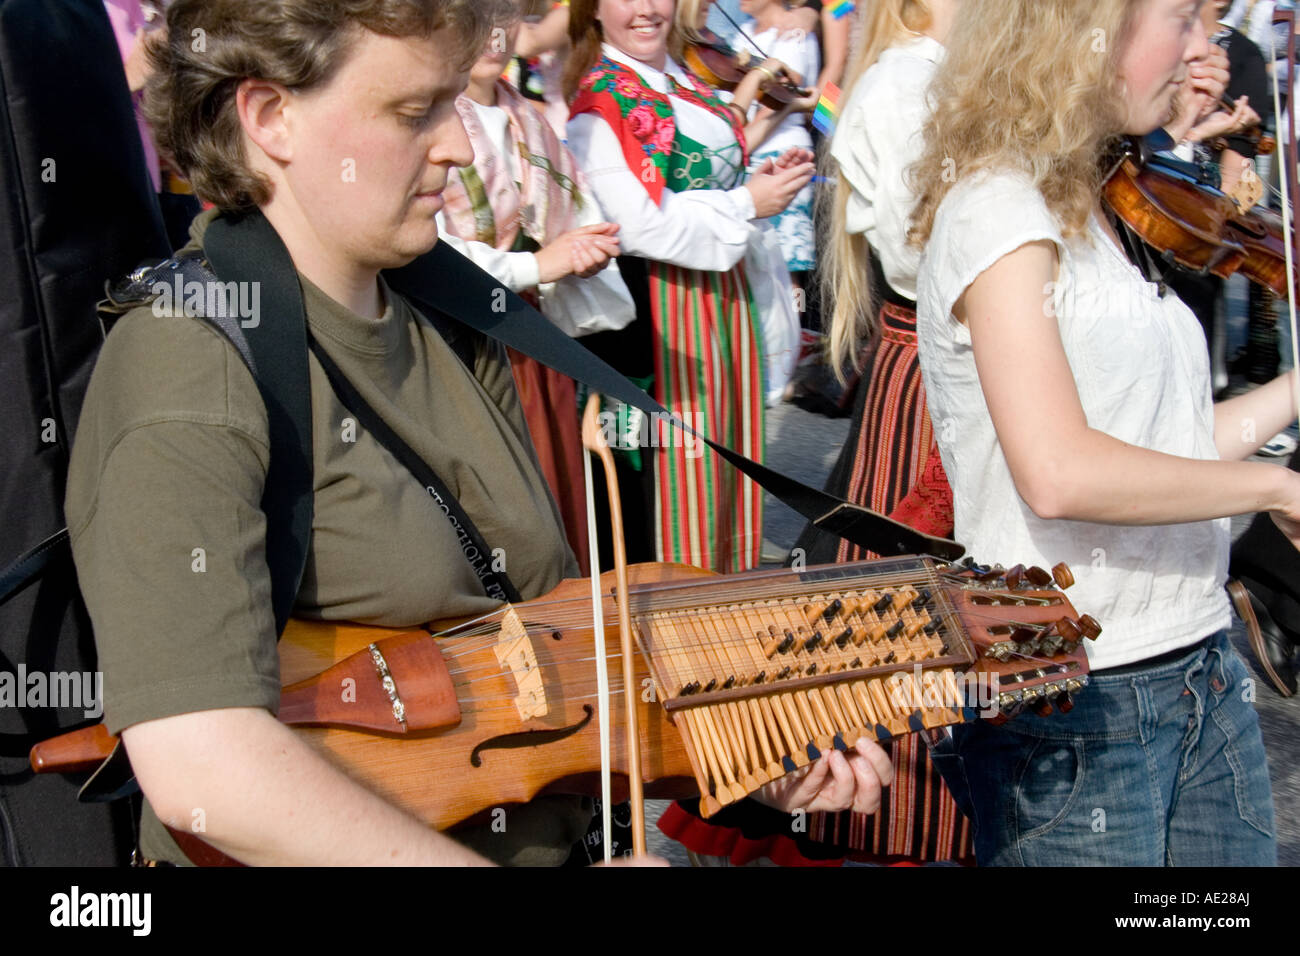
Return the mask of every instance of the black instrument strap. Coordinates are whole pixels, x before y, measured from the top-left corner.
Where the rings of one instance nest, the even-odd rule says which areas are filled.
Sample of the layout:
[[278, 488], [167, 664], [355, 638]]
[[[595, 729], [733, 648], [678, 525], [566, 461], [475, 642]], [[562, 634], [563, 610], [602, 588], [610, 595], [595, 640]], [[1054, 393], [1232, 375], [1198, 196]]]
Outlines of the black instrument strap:
[[40, 577], [54, 558], [58, 557], [69, 549], [69, 534], [67, 529], [63, 528], [13, 560], [0, 574], [0, 606]]
[[953, 561], [964, 555], [964, 547], [951, 540], [926, 535], [880, 514], [808, 486], [756, 462], [696, 432], [641, 389], [552, 324], [542, 314], [443, 241], [404, 268], [384, 272], [387, 283], [423, 311], [442, 314], [479, 331], [606, 396], [664, 419], [703, 441], [719, 455], [813, 524], [881, 555], [927, 554]]
[[523, 599], [506, 574], [493, 570], [491, 550], [482, 535], [452, 493], [432, 469], [379, 415], [364, 399], [321, 345], [308, 333], [308, 347], [320, 363], [341, 403], [356, 417], [362, 426], [422, 483], [435, 504], [445, 515], [451, 524], [461, 549], [488, 596], [499, 601], [518, 602]]

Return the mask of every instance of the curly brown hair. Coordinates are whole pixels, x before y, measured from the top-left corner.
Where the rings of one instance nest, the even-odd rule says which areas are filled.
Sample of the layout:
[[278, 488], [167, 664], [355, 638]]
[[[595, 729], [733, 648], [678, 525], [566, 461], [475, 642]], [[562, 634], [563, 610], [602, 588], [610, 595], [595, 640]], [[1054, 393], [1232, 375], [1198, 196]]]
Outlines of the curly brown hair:
[[300, 93], [328, 84], [346, 60], [362, 30], [389, 37], [427, 37], [446, 30], [452, 39], [442, 48], [459, 56], [460, 69], [467, 70], [483, 49], [492, 28], [514, 5], [506, 0], [176, 0], [167, 9], [167, 32], [148, 47], [152, 73], [145, 89], [144, 111], [161, 152], [190, 182], [197, 196], [229, 211], [266, 204], [271, 196], [270, 182], [248, 166], [235, 100], [237, 87], [246, 78], [275, 82]]

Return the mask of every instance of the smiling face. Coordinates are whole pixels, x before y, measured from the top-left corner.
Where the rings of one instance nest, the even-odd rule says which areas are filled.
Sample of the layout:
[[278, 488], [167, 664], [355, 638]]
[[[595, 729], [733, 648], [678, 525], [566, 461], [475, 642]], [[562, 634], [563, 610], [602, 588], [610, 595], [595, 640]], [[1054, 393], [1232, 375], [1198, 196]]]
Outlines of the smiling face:
[[1201, 21], [1202, 0], [1141, 0], [1120, 61], [1119, 73], [1124, 82], [1126, 114], [1125, 133], [1143, 135], [1167, 123], [1171, 117], [1174, 99], [1187, 73], [1188, 64], [1208, 54], [1208, 45]]
[[283, 114], [285, 155], [276, 165], [287, 194], [273, 199], [291, 204], [306, 240], [319, 245], [311, 255], [347, 272], [398, 267], [432, 248], [438, 239], [434, 216], [442, 207], [442, 195], [451, 167], [469, 165], [474, 154], [454, 104], [465, 85], [467, 75], [457, 67], [449, 36], [393, 38], [362, 31], [344, 65], [326, 86], [304, 93], [291, 93]]
[[604, 40], [632, 58], [662, 70], [666, 64], [668, 39], [674, 12], [674, 0], [598, 0], [597, 17], [602, 29]]

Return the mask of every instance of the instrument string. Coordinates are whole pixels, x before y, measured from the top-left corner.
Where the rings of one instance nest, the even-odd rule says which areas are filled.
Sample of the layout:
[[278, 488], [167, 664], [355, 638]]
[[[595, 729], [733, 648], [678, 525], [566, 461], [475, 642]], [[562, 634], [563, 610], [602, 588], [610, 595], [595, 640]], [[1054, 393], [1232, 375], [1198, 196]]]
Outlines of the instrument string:
[[[633, 611], [638, 615], [659, 611], [722, 608], [751, 601], [779, 599], [809, 599], [821, 593], [898, 588], [903, 585], [937, 588], [945, 587], [930, 569], [920, 568], [895, 573], [817, 581], [804, 580], [787, 571], [778, 571], [781, 580], [737, 585], [731, 582], [721, 587], [714, 581], [662, 584], [632, 588]], [[586, 596], [536, 601], [501, 607], [474, 620], [433, 634], [444, 639], [494, 635], [503, 616], [512, 610], [521, 617], [545, 610], [547, 620], [555, 625], [580, 624], [589, 619], [592, 604]], [[1003, 590], [978, 586], [972, 589], [978, 594], [1037, 603], [1037, 592]], [[725, 595], [721, 600], [701, 601], [696, 592], [712, 588]], [[607, 598], [607, 618], [613, 617], [612, 598]], [[962, 586], [972, 583], [960, 580], [952, 583]], [[917, 571], [922, 571], [922, 580], [917, 580]], [[1053, 597], [1053, 591], [1040, 592]]]
[[[789, 597], [792, 590], [812, 595], [827, 589], [836, 590], [898, 587], [905, 584], [939, 586], [938, 575], [926, 565], [919, 564], [893, 572], [865, 573], [848, 565], [821, 578], [783, 568], [724, 577], [713, 575], [687, 582], [677, 581], [647, 583], [631, 587], [633, 609], [636, 613], [677, 608], [687, 609], [713, 603], [730, 604], [745, 599]], [[572, 608], [577, 621], [590, 614], [591, 601], [584, 595], [526, 602], [511, 606], [504, 605], [475, 619], [451, 627], [433, 635], [439, 637], [478, 633], [512, 609], [521, 615], [536, 610]], [[727, 596], [719, 602], [702, 602], [691, 593], [712, 589]], [[607, 593], [604, 597], [612, 607], [612, 597]]]
[[[514, 709], [516, 698], [514, 694], [457, 697], [463, 713], [476, 714], [498, 713]], [[925, 661], [901, 662], [894, 670], [873, 674], [858, 674], [850, 670], [843, 673], [843, 681], [866, 680], [888, 680], [893, 677], [909, 674], [908, 665], [921, 665], [925, 671], [959, 673], [962, 668], [949, 666], [925, 667]], [[563, 699], [567, 701], [597, 700], [601, 695], [593, 678], [567, 682]], [[775, 681], [769, 684], [751, 686], [755, 696], [795, 692], [807, 687], [784, 687], [783, 682]], [[1048, 668], [1061, 666], [1058, 661], [1033, 655], [1013, 653], [1012, 658]], [[610, 680], [609, 697], [611, 701], [620, 700], [625, 688], [623, 683]], [[1007, 680], [1004, 686], [1013, 690], [1017, 685], [1017, 681]], [[621, 658], [621, 654], [612, 654], [611, 661]], [[481, 705], [493, 703], [497, 706], [485, 707]], [[465, 684], [457, 683], [456, 688], [463, 688]], [[611, 709], [616, 709], [612, 702]]]
[[[838, 676], [844, 681], [886, 679], [897, 674], [909, 674], [918, 665], [925, 671], [962, 670], [960, 666], [949, 665], [933, 666], [934, 658], [902, 661], [884, 671], [868, 672], [881, 665], [838, 672]], [[581, 699], [598, 696], [597, 690], [593, 689], [589, 695], [574, 697], [568, 691], [595, 688], [595, 682], [591, 679], [577, 679], [565, 683], [565, 699]], [[503, 694], [478, 696], [472, 694], [465, 697], [458, 696], [458, 701], [463, 705], [499, 700], [513, 703], [517, 696], [513, 694]], [[1059, 662], [1032, 654], [1012, 653], [1009, 658], [1049, 668], [1061, 667]], [[774, 679], [770, 682], [748, 685], [755, 695], [785, 692], [786, 682]], [[453, 683], [457, 691], [464, 690], [477, 681]], [[611, 693], [621, 693], [622, 685], [611, 685]], [[621, 655], [610, 655], [611, 663], [621, 659]], [[594, 657], [578, 659], [578, 663], [594, 661]], [[1016, 682], [1008, 680], [1008, 686], [1014, 687]], [[501, 675], [490, 675], [496, 679]]]
[[[667, 620], [689, 621], [709, 614], [736, 621], [736, 631], [715, 639], [697, 637], [690, 645], [704, 650], [752, 649], [761, 645], [761, 639], [740, 616], [748, 611], [755, 611], [790, 614], [790, 618], [773, 625], [797, 633], [801, 628], [809, 637], [813, 631], [822, 631], [827, 642], [835, 636], [834, 630], [843, 626], [837, 620], [808, 622], [802, 615], [802, 606], [795, 601], [774, 606], [743, 607], [734, 610], [729, 606], [714, 606], [667, 612]], [[1027, 623], [1008, 620], [1008, 613], [1021, 606], [1028, 608], [1048, 608], [1054, 605], [968, 605], [959, 610], [953, 619], [947, 612], [957, 610], [934, 599], [907, 605], [914, 610], [927, 612], [942, 625], [951, 626], [955, 632], [970, 640], [967, 631], [960, 621], [1017, 629], [1043, 630], [1053, 622]], [[492, 632], [476, 643], [460, 643], [461, 639], [439, 639], [439, 645], [452, 675], [459, 675], [482, 669], [500, 670], [494, 659], [471, 663], [466, 667], [452, 667], [451, 661], [493, 649], [499, 642], [498, 635]], [[523, 634], [543, 645], [552, 633], [569, 625], [560, 620], [552, 624], [528, 626]], [[547, 654], [547, 660], [556, 663], [594, 660], [589, 657], [574, 657], [587, 652], [581, 648], [572, 651], [562, 646]], [[868, 622], [855, 614], [848, 624], [857, 630]], [[657, 621], [638, 614], [639, 623], [652, 629]], [[609, 659], [617, 659], [622, 655], [611, 650]]]

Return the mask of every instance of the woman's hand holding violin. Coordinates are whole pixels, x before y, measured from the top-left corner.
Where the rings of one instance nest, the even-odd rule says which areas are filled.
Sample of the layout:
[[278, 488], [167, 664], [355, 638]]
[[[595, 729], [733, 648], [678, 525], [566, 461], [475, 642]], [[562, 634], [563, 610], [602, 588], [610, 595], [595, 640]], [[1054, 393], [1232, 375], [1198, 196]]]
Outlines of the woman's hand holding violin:
[[1177, 141], [1187, 138], [1189, 131], [1215, 112], [1223, 96], [1229, 77], [1227, 54], [1219, 47], [1211, 44], [1209, 56], [1189, 65], [1188, 75], [1180, 88], [1175, 101], [1174, 117], [1166, 127], [1166, 131]]
[[1192, 118], [1196, 120], [1201, 119], [1217, 105], [1223, 96], [1230, 78], [1228, 56], [1221, 47], [1211, 44], [1209, 53], [1206, 58], [1192, 63], [1189, 68], [1186, 86], [1203, 98], [1199, 101], [1202, 109]]
[[1259, 114], [1249, 105], [1247, 96], [1242, 96], [1236, 102], [1232, 112], [1223, 109], [1210, 113], [1208, 117], [1204, 118], [1185, 134], [1185, 138], [1193, 143], [1220, 136], [1234, 134], [1260, 122]]
[[[767, 58], [756, 66], [751, 67], [737, 86], [733, 93], [732, 102], [747, 112], [749, 108], [772, 84], [788, 83], [796, 87], [801, 81], [799, 76], [788, 68], [783, 62], [775, 58]], [[815, 109], [815, 99], [812, 105]]]

